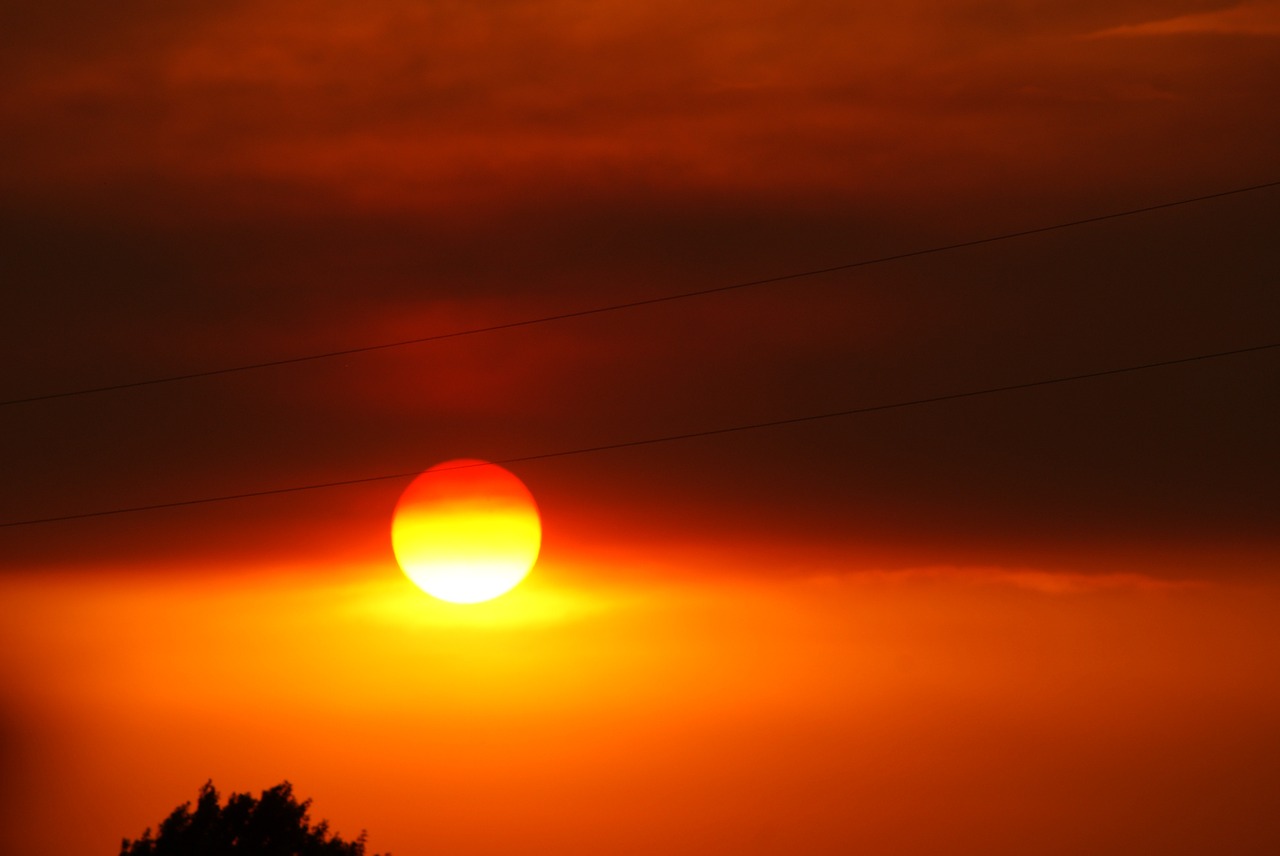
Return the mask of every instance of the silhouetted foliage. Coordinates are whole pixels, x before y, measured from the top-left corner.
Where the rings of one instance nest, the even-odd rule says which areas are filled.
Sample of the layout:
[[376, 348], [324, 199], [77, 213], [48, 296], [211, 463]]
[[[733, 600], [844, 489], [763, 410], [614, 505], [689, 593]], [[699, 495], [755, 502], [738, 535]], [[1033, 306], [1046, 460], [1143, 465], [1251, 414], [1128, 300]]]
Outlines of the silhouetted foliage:
[[193, 812], [189, 802], [178, 807], [160, 824], [158, 833], [153, 837], [150, 827], [136, 840], [123, 839], [120, 856], [364, 856], [366, 834], [362, 832], [354, 841], [346, 842], [336, 835], [330, 835], [325, 820], [312, 827], [307, 812], [312, 801], [298, 802], [293, 795], [291, 784], [287, 781], [263, 791], [259, 800], [249, 794], [231, 793], [225, 806], [220, 805], [218, 793], [209, 781], [201, 789]]

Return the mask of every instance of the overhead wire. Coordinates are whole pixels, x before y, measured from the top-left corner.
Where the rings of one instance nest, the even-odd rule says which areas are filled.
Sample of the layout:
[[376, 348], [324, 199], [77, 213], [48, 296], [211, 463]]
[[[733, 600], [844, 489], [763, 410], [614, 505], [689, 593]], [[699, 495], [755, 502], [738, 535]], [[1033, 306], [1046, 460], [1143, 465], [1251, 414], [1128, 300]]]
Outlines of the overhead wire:
[[297, 364], [521, 328], [622, 311], [760, 287], [1006, 241], [1169, 209], [1242, 194], [1280, 187], [1280, 179], [1177, 200], [1118, 211], [1058, 223], [891, 254], [819, 268], [711, 287], [604, 305], [400, 340], [159, 377], [0, 400], [0, 408], [119, 391]]
[[[720, 427], [498, 459], [487, 463], [510, 465], [595, 453], [641, 447], [854, 416], [1069, 383], [1254, 353], [1280, 348], [1280, 341], [1242, 348], [1093, 371], [886, 403]], [[12, 528], [199, 505], [418, 477], [423, 469], [409, 471], [282, 487], [278, 488], [68, 514], [0, 523], [0, 528]], [[474, 463], [452, 467], [460, 469], [485, 465]]]

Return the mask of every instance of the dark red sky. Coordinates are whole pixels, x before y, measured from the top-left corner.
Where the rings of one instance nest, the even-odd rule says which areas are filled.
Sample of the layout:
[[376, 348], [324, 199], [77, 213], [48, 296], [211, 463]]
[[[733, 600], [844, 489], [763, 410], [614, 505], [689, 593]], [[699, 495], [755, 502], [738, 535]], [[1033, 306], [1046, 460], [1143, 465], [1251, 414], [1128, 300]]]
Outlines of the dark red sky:
[[[526, 585], [475, 612], [430, 603], [397, 573], [387, 535], [399, 481], [0, 531], [0, 822], [26, 854], [107, 852], [213, 779], [224, 790], [258, 790], [289, 777], [346, 836], [368, 826], [374, 850], [484, 856], [501, 853], [964, 854], [1275, 853], [1280, 569], [1280, 350], [1107, 378], [679, 443], [513, 464], [543, 513], [543, 555]], [[439, 334], [826, 267], [1280, 180], [1280, 4], [1218, 0], [835, 2], [147, 2], [115, 3], [9, 4], [0, 14], [0, 401]], [[1272, 188], [1051, 233], [698, 299], [279, 368], [4, 407], [0, 523], [416, 470], [456, 457], [504, 459], [1014, 384], [1280, 341], [1280, 191]]]
[[[854, 11], [841, 4], [591, 4], [527, 2], [469, 6], [383, 3], [372, 9], [224, 3], [10, 11], [6, 22], [0, 184], [5, 289], [3, 397], [19, 397], [408, 338], [842, 263], [1273, 180], [1280, 125], [1268, 104], [1278, 80], [1274, 3], [933, 3]], [[456, 456], [509, 457], [979, 388], [1275, 341], [1278, 197], [1274, 189], [1064, 232], [754, 290], [460, 340], [215, 379], [7, 408], [3, 519], [12, 520], [410, 470]], [[1276, 357], [1266, 353], [1138, 375], [729, 438], [530, 465], [525, 475], [563, 526], [647, 543], [655, 534], [733, 542], [763, 538], [858, 547], [876, 563], [1076, 560], [1124, 545], [1194, 560], [1223, 547], [1274, 556]], [[196, 531], [210, 532], [200, 550], [290, 551], [320, 515], [319, 551], [370, 536], [398, 485], [4, 533], [18, 564], [130, 556], [164, 560]]]

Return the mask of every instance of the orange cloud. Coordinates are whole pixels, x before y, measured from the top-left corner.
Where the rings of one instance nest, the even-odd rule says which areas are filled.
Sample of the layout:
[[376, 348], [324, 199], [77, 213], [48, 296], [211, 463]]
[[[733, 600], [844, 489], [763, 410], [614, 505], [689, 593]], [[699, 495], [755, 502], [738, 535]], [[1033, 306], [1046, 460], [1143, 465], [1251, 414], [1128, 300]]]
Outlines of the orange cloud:
[[872, 586], [930, 585], [972, 587], [1003, 587], [1049, 595], [1079, 595], [1109, 592], [1160, 592], [1202, 588], [1209, 584], [1205, 581], [1162, 577], [1139, 573], [1102, 572], [1096, 573], [1009, 568], [935, 567], [884, 571], [858, 571], [836, 575], [818, 574], [811, 578], [813, 583], [820, 586]]
[[1199, 35], [1226, 35], [1271, 37], [1280, 36], [1280, 3], [1266, 0], [1258, 0], [1211, 11], [1154, 20], [1105, 29], [1093, 34], [1098, 38], [1115, 37]]
[[[868, 197], [971, 187], [1011, 170], [1095, 143], [1118, 159], [1110, 117], [1045, 113], [1045, 104], [1133, 99], [1133, 93], [1168, 93], [1192, 62], [1185, 57], [1162, 57], [1164, 83], [1149, 81], [1150, 64], [1081, 50], [1074, 34], [1167, 27], [1272, 33], [1276, 6], [1259, 4], [1136, 26], [1123, 23], [1158, 9], [1150, 3], [1082, 4], [1046, 16], [1037, 4], [910, 4], [872, 11], [834, 3], [798, 6], [778, 0], [745, 12], [739, 6], [552, 2], [443, 10], [404, 2], [315, 10], [284, 1], [199, 11], [181, 26], [121, 28], [91, 50], [16, 59], [0, 108], [8, 128], [7, 161], [23, 163], [2, 180], [23, 192], [146, 180], [180, 195], [198, 186], [207, 206], [287, 208], [295, 216], [323, 205], [346, 211], [432, 211], [453, 218], [540, 197], [563, 198], [566, 190], [631, 194], [643, 189], [791, 195], [839, 190]], [[1140, 136], [1154, 148], [1161, 130], [1154, 126]]]

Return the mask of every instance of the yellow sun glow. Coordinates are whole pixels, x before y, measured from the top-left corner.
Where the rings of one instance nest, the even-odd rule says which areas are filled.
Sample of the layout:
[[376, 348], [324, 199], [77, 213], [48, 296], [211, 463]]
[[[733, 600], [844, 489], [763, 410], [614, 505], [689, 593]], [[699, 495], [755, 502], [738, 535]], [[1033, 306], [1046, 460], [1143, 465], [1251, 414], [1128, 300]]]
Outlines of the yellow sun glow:
[[417, 477], [402, 494], [395, 509], [391, 530], [393, 551], [404, 573], [421, 589], [434, 597], [456, 603], [478, 603], [503, 595], [522, 581], [536, 560], [541, 542], [541, 524], [532, 494], [516, 476], [500, 466], [473, 459], [459, 459], [437, 464]]

